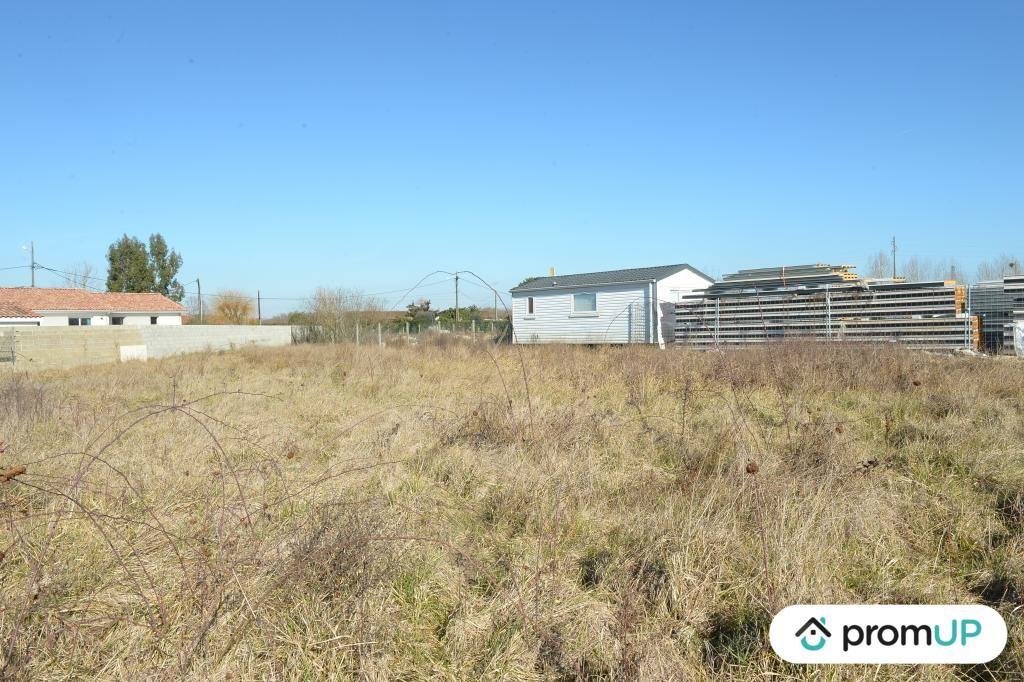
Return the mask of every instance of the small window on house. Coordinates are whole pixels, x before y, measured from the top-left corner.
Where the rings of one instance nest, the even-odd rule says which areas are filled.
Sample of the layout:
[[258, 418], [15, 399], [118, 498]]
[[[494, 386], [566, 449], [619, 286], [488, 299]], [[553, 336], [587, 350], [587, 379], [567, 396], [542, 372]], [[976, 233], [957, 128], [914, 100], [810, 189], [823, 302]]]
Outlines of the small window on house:
[[157, 319], [158, 321], [158, 316], [151, 316], [150, 319], [150, 325], [154, 325], [158, 324]]
[[68, 322], [70, 326], [87, 326], [91, 325], [91, 318], [81, 318], [73, 317], [69, 318]]
[[91, 318], [86, 317], [84, 318], [80, 318], [80, 324], [83, 326], [87, 326], [91, 325]]
[[115, 317], [111, 317], [111, 325], [123, 325], [124, 323], [124, 319], [126, 319], [122, 316], [119, 316]]
[[531, 315], [534, 314], [534, 297], [530, 296], [527, 300], [527, 305], [528, 309], [527, 313]]
[[596, 297], [596, 293], [577, 293], [573, 295], [573, 313], [597, 313]]
[[70, 326], [79, 326], [80, 322], [79, 318], [69, 318], [68, 322]]

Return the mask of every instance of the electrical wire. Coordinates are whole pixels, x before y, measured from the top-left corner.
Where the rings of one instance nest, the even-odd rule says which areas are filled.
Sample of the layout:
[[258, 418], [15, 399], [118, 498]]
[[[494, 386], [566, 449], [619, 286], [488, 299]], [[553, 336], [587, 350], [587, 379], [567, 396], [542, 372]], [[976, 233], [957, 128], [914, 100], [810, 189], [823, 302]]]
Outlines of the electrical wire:
[[[464, 277], [464, 282], [476, 287], [497, 293], [495, 289], [484, 280], [471, 271], [466, 270], [453, 272], [442, 270], [436, 270], [427, 274], [411, 287], [373, 292], [352, 292], [364, 297], [386, 296], [401, 292], [401, 296], [395, 300], [389, 310], [396, 310], [413, 292], [449, 283], [456, 279], [461, 273], [470, 274], [483, 284]], [[200, 294], [198, 289], [186, 288], [192, 284], [198, 284], [198, 279], [186, 283], [182, 290], [189, 296], [206, 300], [245, 300], [254, 301], [309, 302], [313, 296], [291, 297], [218, 293]], [[80, 273], [75, 273], [55, 268], [36, 262], [34, 268], [57, 275], [70, 284], [100, 293], [106, 293], [108, 289], [90, 285], [89, 281], [106, 283], [107, 279]], [[0, 268], [0, 271], [6, 271], [32, 268], [31, 264]], [[426, 281], [438, 274], [450, 276], [438, 280]]]

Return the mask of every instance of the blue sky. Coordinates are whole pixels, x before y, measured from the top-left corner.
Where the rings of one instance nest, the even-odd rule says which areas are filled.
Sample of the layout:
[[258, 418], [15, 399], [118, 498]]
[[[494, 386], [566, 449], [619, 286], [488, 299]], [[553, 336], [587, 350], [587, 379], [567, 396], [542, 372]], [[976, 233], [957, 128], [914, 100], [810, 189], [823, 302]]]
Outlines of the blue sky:
[[[719, 274], [746, 267], [826, 261], [863, 264], [895, 234], [902, 254], [957, 259], [968, 267], [999, 252], [1024, 253], [1024, 3], [1014, 2], [557, 3], [497, 2], [11, 2], [0, 5], [0, 268], [29, 262], [20, 245], [34, 239], [39, 262], [59, 270], [87, 260], [104, 276], [106, 246], [122, 234], [161, 232], [185, 259], [181, 281], [202, 277], [204, 293], [228, 286], [279, 298], [302, 297], [319, 284], [376, 292], [401, 290], [433, 270], [471, 269], [506, 289], [528, 275], [686, 262]], [[442, 304], [452, 303], [450, 281], [419, 292]], [[0, 285], [27, 282], [23, 269], [0, 271]], [[485, 290], [466, 286], [469, 302], [490, 302]], [[278, 300], [268, 311], [293, 306]]]

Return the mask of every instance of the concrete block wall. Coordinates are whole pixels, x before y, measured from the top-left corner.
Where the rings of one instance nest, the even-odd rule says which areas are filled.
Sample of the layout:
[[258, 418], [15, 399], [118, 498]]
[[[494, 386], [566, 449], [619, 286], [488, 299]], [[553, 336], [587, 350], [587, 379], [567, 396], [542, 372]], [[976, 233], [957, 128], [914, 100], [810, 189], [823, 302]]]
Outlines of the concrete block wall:
[[217, 350], [228, 350], [249, 345], [262, 346], [284, 346], [292, 343], [291, 326], [269, 325], [265, 326], [229, 325], [186, 325], [181, 327], [165, 326], [152, 326], [140, 328], [149, 358], [159, 358], [184, 353]]
[[119, 350], [120, 345], [142, 344], [143, 340], [138, 328], [116, 327], [93, 328], [92, 327], [35, 327], [0, 329], [0, 335], [8, 347], [13, 337], [14, 366], [20, 369], [30, 368], [39, 369], [64, 369], [78, 366], [118, 361], [120, 357]]
[[0, 347], [14, 349], [14, 363], [6, 362], [0, 363], [0, 367], [14, 367], [18, 369], [63, 369], [85, 365], [117, 362], [124, 358], [160, 358], [184, 353], [233, 349], [249, 345], [264, 346], [284, 346], [292, 343], [292, 330], [290, 326], [201, 325], [174, 326], [152, 326], [82, 327], [18, 327], [0, 328]]

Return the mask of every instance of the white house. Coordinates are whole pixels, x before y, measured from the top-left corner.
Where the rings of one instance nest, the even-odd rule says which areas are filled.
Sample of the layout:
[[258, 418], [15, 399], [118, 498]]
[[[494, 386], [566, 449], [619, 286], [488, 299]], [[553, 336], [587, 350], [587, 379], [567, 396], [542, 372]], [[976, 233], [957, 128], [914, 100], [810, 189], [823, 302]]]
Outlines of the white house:
[[17, 287], [13, 288], [0, 288], [0, 326], [94, 326], [117, 325], [181, 325], [185, 307], [158, 293], [134, 293], [100, 292], [66, 288]]
[[631, 343], [656, 343], [663, 347], [673, 339], [674, 304], [682, 296], [708, 287], [714, 280], [688, 264], [673, 265], [557, 276], [531, 278], [511, 290], [512, 302], [513, 342], [523, 344], [546, 343], [617, 344]]

